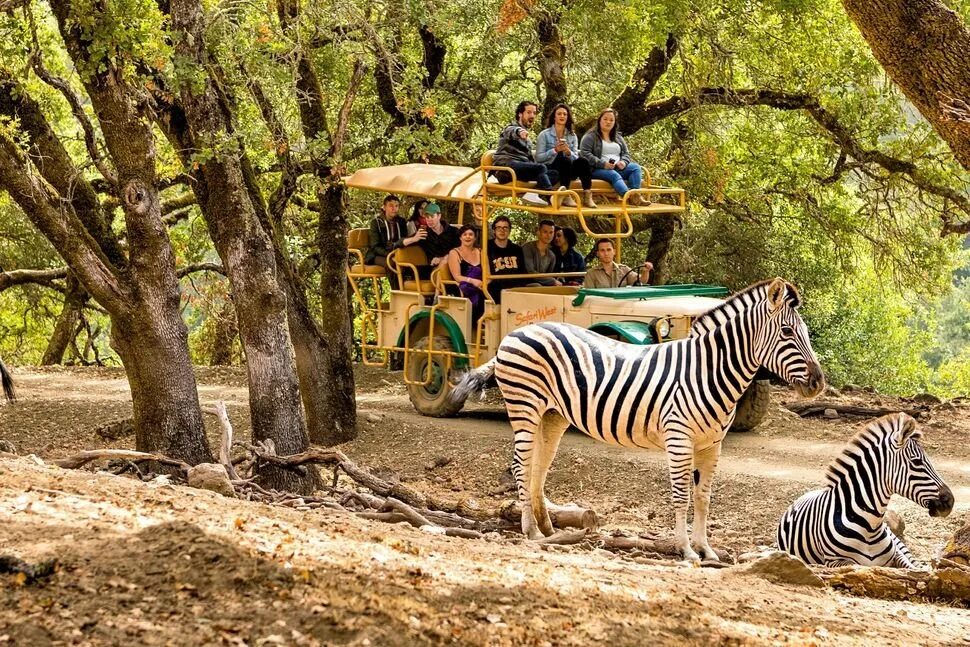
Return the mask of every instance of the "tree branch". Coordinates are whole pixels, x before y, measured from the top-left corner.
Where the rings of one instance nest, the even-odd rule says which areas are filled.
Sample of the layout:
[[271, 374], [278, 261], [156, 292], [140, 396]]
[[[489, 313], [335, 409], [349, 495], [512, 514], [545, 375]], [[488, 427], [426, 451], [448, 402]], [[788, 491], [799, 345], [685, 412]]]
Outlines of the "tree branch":
[[178, 278], [182, 278], [190, 274], [202, 271], [207, 271], [214, 272], [223, 276], [226, 276], [226, 272], [224, 268], [221, 264], [208, 262], [202, 262], [198, 263], [190, 264], [176, 270], [176, 275]]
[[32, 51], [30, 57], [32, 68], [41, 80], [60, 92], [69, 103], [73, 115], [83, 130], [85, 145], [89, 155], [98, 170], [111, 185], [117, 186], [118, 180], [116, 172], [110, 166], [99, 149], [93, 124], [84, 111], [82, 99], [66, 80], [52, 74], [44, 65], [36, 30], [36, 26], [29, 3], [25, 5], [32, 39]]
[[66, 278], [68, 271], [66, 267], [62, 268], [43, 270], [22, 269], [0, 272], [0, 293], [11, 287], [26, 284], [35, 284], [61, 291], [64, 291], [61, 287], [53, 284], [54, 280]]
[[[643, 123], [649, 117], [645, 112], [645, 105], [657, 83], [667, 71], [671, 62], [679, 47], [679, 42], [674, 34], [668, 33], [665, 45], [653, 47], [642, 64], [634, 73], [629, 84], [611, 104], [618, 111], [625, 134], [631, 135], [648, 123]], [[577, 132], [583, 132], [593, 127], [596, 119], [593, 115], [577, 126]]]
[[346, 136], [351, 110], [364, 75], [368, 69], [359, 57], [355, 62], [351, 80], [338, 115], [337, 127], [333, 135], [330, 151], [330, 157], [335, 163], [340, 160]]
[[632, 131], [627, 130], [628, 136], [642, 127], [702, 106], [715, 105], [733, 107], [765, 106], [781, 110], [801, 110], [807, 112], [843, 152], [860, 163], [876, 165], [891, 173], [903, 175], [912, 185], [925, 192], [944, 199], [965, 216], [964, 222], [953, 222], [952, 214], [944, 214], [941, 235], [970, 233], [970, 198], [951, 188], [936, 183], [926, 177], [916, 163], [894, 157], [877, 150], [864, 147], [835, 115], [821, 105], [817, 97], [806, 93], [796, 93], [767, 89], [708, 87], [699, 89], [695, 95], [689, 97], [676, 95], [650, 102], [642, 107], [642, 119]]
[[445, 45], [437, 37], [427, 25], [420, 25], [419, 32], [423, 47], [423, 59], [422, 63], [426, 70], [426, 74], [423, 80], [423, 84], [426, 89], [432, 89], [437, 79], [443, 70], [447, 49]]

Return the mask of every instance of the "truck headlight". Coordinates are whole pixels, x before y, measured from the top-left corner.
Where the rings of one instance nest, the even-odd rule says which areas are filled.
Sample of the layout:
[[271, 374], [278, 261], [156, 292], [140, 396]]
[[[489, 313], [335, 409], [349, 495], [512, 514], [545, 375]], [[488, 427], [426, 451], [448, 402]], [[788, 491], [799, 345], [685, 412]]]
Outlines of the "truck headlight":
[[665, 318], [660, 318], [655, 324], [657, 334], [659, 339], [663, 339], [668, 338], [671, 328], [669, 320]]

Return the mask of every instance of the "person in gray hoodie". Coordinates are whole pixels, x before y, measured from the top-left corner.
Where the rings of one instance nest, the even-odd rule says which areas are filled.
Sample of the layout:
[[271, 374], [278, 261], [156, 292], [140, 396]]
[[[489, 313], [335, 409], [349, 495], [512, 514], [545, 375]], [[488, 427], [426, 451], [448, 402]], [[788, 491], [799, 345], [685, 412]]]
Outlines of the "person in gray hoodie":
[[[596, 126], [584, 135], [580, 144], [580, 155], [593, 167], [592, 178], [608, 181], [621, 198], [631, 189], [640, 189], [642, 181], [642, 168], [632, 160], [625, 139], [618, 133], [618, 120], [616, 111], [608, 107], [599, 114]], [[635, 194], [627, 202], [633, 206], [645, 206], [651, 203], [641, 194]]]
[[[493, 159], [494, 165], [512, 167], [518, 181], [535, 181], [538, 189], [551, 190], [558, 176], [555, 171], [542, 164], [535, 161], [532, 143], [530, 139], [530, 130], [535, 121], [538, 104], [528, 101], [521, 101], [516, 108], [516, 119], [504, 129], [500, 135]], [[499, 171], [494, 174], [501, 183], [507, 183], [513, 180], [508, 172]], [[545, 196], [541, 197], [548, 202]]]

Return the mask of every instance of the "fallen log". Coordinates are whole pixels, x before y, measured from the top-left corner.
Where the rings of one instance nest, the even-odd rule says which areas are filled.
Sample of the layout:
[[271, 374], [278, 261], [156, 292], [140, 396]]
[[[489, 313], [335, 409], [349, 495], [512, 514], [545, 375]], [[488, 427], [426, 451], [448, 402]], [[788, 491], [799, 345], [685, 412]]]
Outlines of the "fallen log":
[[87, 450], [70, 457], [53, 460], [54, 464], [60, 467], [70, 469], [76, 469], [92, 461], [102, 459], [120, 459], [135, 462], [155, 461], [161, 464], [179, 467], [185, 473], [191, 467], [185, 462], [162, 455], [131, 450], [106, 449], [104, 450]]
[[832, 569], [824, 568], [814, 569], [821, 579], [830, 587], [857, 595], [885, 599], [918, 601], [930, 599], [959, 603], [964, 606], [970, 605], [970, 571], [960, 568], [941, 568], [934, 570], [914, 570], [879, 567], [846, 566]]
[[851, 405], [816, 400], [814, 401], [803, 401], [793, 402], [785, 405], [786, 408], [802, 417], [813, 417], [822, 416], [826, 409], [832, 409], [841, 415], [845, 415], [872, 418], [899, 412], [903, 412], [917, 419], [927, 412], [925, 408], [908, 409], [888, 408], [876, 408]]

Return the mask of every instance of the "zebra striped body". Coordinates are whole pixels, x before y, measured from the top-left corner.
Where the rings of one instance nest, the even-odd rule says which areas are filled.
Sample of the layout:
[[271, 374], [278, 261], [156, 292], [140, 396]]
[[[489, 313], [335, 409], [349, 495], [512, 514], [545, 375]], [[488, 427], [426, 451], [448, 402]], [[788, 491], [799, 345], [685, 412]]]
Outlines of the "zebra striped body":
[[902, 541], [889, 529], [884, 520], [891, 495], [899, 494], [930, 510], [931, 516], [946, 516], [953, 507], [953, 494], [936, 472], [919, 443], [921, 433], [910, 416], [899, 413], [886, 416], [870, 424], [855, 436], [828, 470], [826, 487], [806, 493], [790, 506], [781, 519], [777, 532], [778, 547], [810, 564], [833, 566], [855, 564], [916, 569], [917, 564]]
[[808, 342], [807, 331], [796, 311], [798, 296], [794, 288], [780, 279], [747, 288], [695, 322], [688, 338], [650, 346], [631, 346], [569, 324], [547, 322], [523, 327], [506, 336], [492, 361], [466, 376], [452, 397], [463, 399], [493, 374], [503, 394], [515, 436], [512, 468], [523, 509], [523, 532], [532, 538], [553, 533], [543, 494], [545, 479], [563, 433], [571, 424], [597, 440], [629, 447], [659, 447], [667, 453], [676, 521], [675, 537], [686, 558], [698, 559], [687, 536], [686, 515], [693, 474], [695, 515], [692, 541], [703, 557], [717, 559], [707, 540], [706, 520], [712, 479], [720, 452], [720, 443], [734, 418], [736, 404], [762, 365], [814, 395], [824, 386], [821, 370]]

